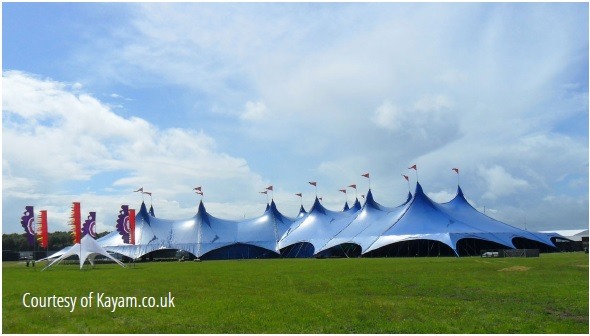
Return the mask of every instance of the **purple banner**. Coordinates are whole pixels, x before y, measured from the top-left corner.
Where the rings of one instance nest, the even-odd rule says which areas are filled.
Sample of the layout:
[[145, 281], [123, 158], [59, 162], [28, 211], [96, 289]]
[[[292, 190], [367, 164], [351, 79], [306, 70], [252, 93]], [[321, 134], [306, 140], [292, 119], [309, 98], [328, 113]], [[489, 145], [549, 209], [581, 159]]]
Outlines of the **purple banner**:
[[130, 238], [129, 215], [129, 209], [128, 205], [122, 205], [117, 220], [116, 228], [119, 233], [122, 237], [124, 243], [129, 244]]
[[83, 237], [87, 234], [89, 234], [92, 238], [96, 239], [97, 235], [96, 234], [96, 223], [95, 225], [96, 217], [96, 212], [89, 212], [89, 216], [88, 217], [83, 224], [82, 229], [82, 237]]
[[25, 211], [22, 217], [21, 218], [21, 224], [25, 230], [29, 244], [29, 245], [33, 246], [35, 242], [35, 228], [34, 207], [32, 206], [25, 206]]

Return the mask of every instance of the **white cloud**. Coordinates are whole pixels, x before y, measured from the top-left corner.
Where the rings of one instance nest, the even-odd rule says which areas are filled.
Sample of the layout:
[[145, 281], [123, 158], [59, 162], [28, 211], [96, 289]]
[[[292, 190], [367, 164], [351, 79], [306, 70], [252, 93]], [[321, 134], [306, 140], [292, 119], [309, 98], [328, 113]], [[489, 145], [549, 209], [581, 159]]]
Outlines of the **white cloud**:
[[[88, 206], [97, 207], [115, 215], [117, 211], [116, 203], [132, 190], [142, 185], [155, 194], [157, 200], [167, 205], [166, 199], [182, 198], [185, 207], [192, 196], [190, 192], [194, 184], [200, 183], [211, 188], [206, 192], [213, 200], [221, 194], [257, 189], [263, 182], [259, 176], [250, 170], [246, 161], [217, 151], [214, 139], [202, 132], [175, 128], [160, 129], [137, 117], [124, 118], [114, 113], [109, 107], [88, 94], [77, 94], [71, 91], [62, 83], [47, 79], [41, 79], [18, 71], [10, 71], [3, 74], [4, 95], [3, 152], [3, 189], [6, 201], [21, 204], [27, 201], [44, 201], [46, 206], [52, 206], [67, 212], [67, 203], [71, 203], [73, 197], [80, 197], [88, 201]], [[73, 183], [78, 188], [89, 188], [91, 192], [74, 196], [70, 195], [66, 186]], [[181, 214], [188, 215], [180, 208], [169, 208], [161, 207], [159, 212], [170, 215]], [[16, 218], [21, 207], [5, 208], [5, 217]], [[115, 201], [110, 201], [111, 196], [95, 194], [116, 187]], [[113, 176], [105, 180], [100, 177], [104, 174]]]
[[448, 202], [454, 198], [456, 194], [443, 190], [442, 191], [436, 192], [431, 192], [427, 193], [428, 197], [435, 201], [435, 202], [442, 203]]
[[377, 126], [394, 131], [401, 130], [406, 120], [405, 114], [401, 110], [400, 108], [394, 105], [389, 101], [385, 100], [377, 109], [371, 119]]
[[511, 194], [519, 190], [525, 189], [530, 186], [526, 180], [514, 177], [502, 167], [497, 165], [490, 167], [479, 167], [478, 172], [480, 176], [487, 184], [487, 190], [482, 197], [486, 198], [493, 199], [503, 196]]
[[254, 102], [248, 101], [245, 106], [245, 110], [240, 116], [241, 120], [253, 121], [257, 121], [262, 120], [269, 115], [268, 109], [264, 103], [260, 101]]

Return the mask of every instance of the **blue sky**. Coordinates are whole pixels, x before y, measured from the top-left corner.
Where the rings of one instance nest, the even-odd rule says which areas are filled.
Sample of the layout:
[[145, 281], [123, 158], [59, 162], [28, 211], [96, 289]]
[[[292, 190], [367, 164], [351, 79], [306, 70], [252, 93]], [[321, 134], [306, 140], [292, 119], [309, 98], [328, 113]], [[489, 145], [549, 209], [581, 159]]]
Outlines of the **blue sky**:
[[451, 168], [460, 167], [461, 186], [470, 202], [482, 212], [513, 225], [534, 230], [587, 228], [588, 224], [588, 3], [484, 3], [480, 4], [394, 3], [206, 3], [3, 3], [2, 10], [3, 116], [2, 231], [21, 232], [20, 217], [25, 205], [48, 210], [50, 231], [66, 230], [70, 204], [80, 200], [83, 212], [97, 211], [98, 231], [112, 230], [121, 203], [139, 207], [143, 197], [133, 191], [140, 187], [152, 192], [156, 215], [166, 218], [185, 218], [194, 215], [200, 198], [191, 189], [202, 185], [206, 208], [215, 216], [234, 219], [261, 215], [267, 199], [259, 193], [272, 183], [278, 209], [294, 217], [301, 203], [295, 193], [303, 192], [303, 205], [309, 209], [316, 191], [307, 182], [318, 181], [318, 193], [328, 208], [338, 209], [355, 198], [353, 188], [345, 195], [337, 190], [356, 183], [359, 197], [367, 191], [369, 181], [360, 175], [370, 171], [371, 187], [378, 202], [391, 207], [403, 203], [409, 188], [400, 174], [409, 174], [413, 190], [417, 176], [406, 168], [416, 163], [423, 190], [438, 202], [450, 201], [456, 191], [457, 177]]

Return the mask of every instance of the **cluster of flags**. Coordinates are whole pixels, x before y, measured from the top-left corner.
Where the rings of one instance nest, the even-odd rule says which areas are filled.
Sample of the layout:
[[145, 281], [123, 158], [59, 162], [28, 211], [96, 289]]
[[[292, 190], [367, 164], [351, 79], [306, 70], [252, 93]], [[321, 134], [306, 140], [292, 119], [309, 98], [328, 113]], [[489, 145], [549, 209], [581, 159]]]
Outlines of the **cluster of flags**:
[[[347, 188], [351, 188], [355, 189], [355, 194], [357, 190], [357, 184], [351, 184], [344, 188], [338, 190], [343, 193], [347, 195]], [[268, 194], [268, 191], [273, 191], [273, 185], [269, 185], [264, 191], [258, 193], [264, 194]], [[412, 169], [416, 172], [416, 178], [418, 178], [418, 172], [417, 165], [415, 164], [407, 168]], [[368, 179], [369, 179], [369, 190], [370, 188], [370, 173], [368, 172], [360, 175]], [[308, 183], [316, 188], [316, 198], [317, 196], [317, 181], [309, 181]], [[410, 188], [409, 181], [409, 176], [404, 174], [400, 174], [408, 183], [408, 188]], [[459, 174], [459, 168], [452, 168], [452, 172], [453, 171]], [[295, 195], [302, 198], [302, 193], [296, 193]], [[364, 193], [361, 197], [365, 197]], [[318, 198], [321, 200], [323, 198]]]
[[[34, 246], [36, 240], [41, 248], [48, 248], [48, 221], [47, 210], [41, 210], [35, 222], [35, 217], [34, 206], [25, 206], [25, 210], [21, 219], [21, 224], [25, 230], [25, 232], [29, 245]], [[97, 238], [96, 229], [96, 212], [90, 212], [88, 217], [84, 223], [81, 222], [81, 210], [79, 202], [73, 202], [72, 205], [70, 219], [68, 224], [71, 228], [72, 240], [74, 244], [79, 242], [84, 235], [89, 235], [94, 238]]]
[[145, 191], [144, 192], [143, 187], [139, 188], [140, 189], [133, 191], [136, 192], [140, 192], [142, 194], [146, 194], [150, 196], [151, 198], [152, 194], [153, 193]]

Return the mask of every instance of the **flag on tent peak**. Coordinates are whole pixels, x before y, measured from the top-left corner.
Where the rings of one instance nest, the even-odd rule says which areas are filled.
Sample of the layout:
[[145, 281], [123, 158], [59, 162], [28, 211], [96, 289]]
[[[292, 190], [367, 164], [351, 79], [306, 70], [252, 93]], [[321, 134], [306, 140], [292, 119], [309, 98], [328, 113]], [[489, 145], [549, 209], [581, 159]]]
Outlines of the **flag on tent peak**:
[[302, 193], [297, 193], [294, 195], [301, 197], [302, 197]]
[[370, 174], [369, 173], [365, 173], [365, 174], [360, 175], [367, 178], [371, 177], [370, 176]]
[[456, 172], [458, 175], [459, 173], [459, 169], [457, 168], [452, 168], [452, 170]]
[[317, 182], [307, 182], [310, 184], [317, 187]]
[[346, 189], [340, 189], [338, 190], [346, 194]]
[[415, 163], [414, 165], [413, 165], [407, 169], [413, 169], [417, 171], [417, 167]]
[[133, 191], [135, 192], [139, 192], [143, 193], [143, 187], [139, 188], [140, 189]]
[[192, 190], [201, 191], [201, 186], [197, 186], [199, 187], [196, 187]]
[[407, 175], [403, 175], [402, 173], [402, 175], [409, 183], [409, 177]]
[[274, 191], [273, 190], [273, 185], [271, 185], [267, 187], [266, 190]]
[[352, 184], [347, 187], [350, 187], [356, 189], [357, 188], [356, 184]]
[[262, 194], [267, 194], [267, 190], [264, 191], [258, 192]]

